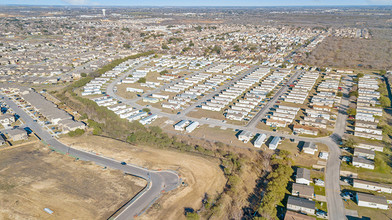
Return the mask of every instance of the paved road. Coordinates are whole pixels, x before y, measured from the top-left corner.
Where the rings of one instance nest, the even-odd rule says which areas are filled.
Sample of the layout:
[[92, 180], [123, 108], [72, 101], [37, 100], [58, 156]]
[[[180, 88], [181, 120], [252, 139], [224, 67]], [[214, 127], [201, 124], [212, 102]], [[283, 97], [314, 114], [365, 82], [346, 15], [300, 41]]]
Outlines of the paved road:
[[254, 128], [257, 124], [257, 123], [261, 121], [269, 111], [272, 106], [273, 108], [273, 106], [283, 93], [284, 93], [288, 90], [288, 86], [293, 83], [294, 79], [295, 81], [301, 73], [301, 71], [297, 71], [296, 73], [292, 75], [288, 81], [284, 84], [267, 104], [257, 113], [245, 127], [248, 128]]
[[[325, 144], [329, 147], [329, 157], [327, 162], [325, 179], [327, 200], [329, 213], [329, 219], [346, 219], [345, 216], [344, 206], [340, 194], [340, 157], [341, 153], [338, 144], [345, 131], [347, 118], [346, 111], [348, 107], [348, 99], [347, 99], [349, 88], [345, 88], [343, 91], [344, 95], [342, 99], [341, 105], [340, 105], [335, 127], [334, 134], [329, 137], [322, 137], [316, 138], [302, 137], [290, 134], [259, 129], [255, 128], [255, 125], [249, 124], [245, 127], [240, 125], [227, 124], [220, 120], [209, 118], [211, 119], [202, 118], [202, 119], [190, 117], [183, 114], [178, 115], [162, 112], [161, 109], [150, 107], [152, 113], [168, 118], [173, 121], [184, 120], [198, 121], [201, 124], [206, 124], [216, 126], [224, 127], [236, 130], [241, 130], [245, 129], [254, 133], [263, 133], [272, 136], [279, 136], [293, 139], [298, 141], [317, 142]], [[288, 86], [283, 86], [274, 96], [274, 98], [269, 102], [264, 111], [260, 111], [258, 115], [255, 116], [254, 121], [255, 124], [265, 115], [266, 110], [270, 108], [283, 93], [287, 90]], [[134, 107], [141, 109], [144, 107], [131, 100], [128, 100], [118, 96], [112, 91], [108, 90], [106, 93]], [[298, 78], [298, 77], [301, 72], [296, 72], [285, 85], [288, 85]]]
[[[327, 163], [326, 170], [326, 180], [325, 178], [327, 204], [329, 212], [329, 219], [346, 219], [344, 205], [342, 199], [340, 195], [340, 168], [341, 162], [340, 157], [341, 155], [341, 151], [337, 143], [339, 143], [344, 134], [346, 129], [347, 115], [346, 113], [349, 105], [348, 94], [350, 89], [348, 86], [344, 86], [342, 91], [343, 95], [340, 105], [338, 109], [338, 114], [334, 130], [334, 133], [330, 136], [330, 140], [328, 146], [330, 151], [329, 156]], [[346, 80], [342, 80], [347, 84], [351, 83]]]
[[176, 188], [180, 182], [179, 176], [173, 171], [153, 171], [130, 164], [126, 165], [121, 165], [118, 161], [102, 156], [72, 148], [63, 144], [54, 138], [27, 114], [12, 101], [0, 94], [0, 98], [4, 97], [4, 101], [23, 119], [26, 125], [45, 142], [52, 148], [59, 152], [66, 153], [82, 160], [92, 161], [99, 165], [114, 169], [117, 169], [129, 174], [145, 179], [149, 182], [149, 187], [141, 195], [137, 195], [136, 199], [129, 202], [121, 211], [117, 216], [116, 219], [120, 220], [131, 219], [141, 213], [147, 208], [160, 196], [162, 191], [169, 191]]

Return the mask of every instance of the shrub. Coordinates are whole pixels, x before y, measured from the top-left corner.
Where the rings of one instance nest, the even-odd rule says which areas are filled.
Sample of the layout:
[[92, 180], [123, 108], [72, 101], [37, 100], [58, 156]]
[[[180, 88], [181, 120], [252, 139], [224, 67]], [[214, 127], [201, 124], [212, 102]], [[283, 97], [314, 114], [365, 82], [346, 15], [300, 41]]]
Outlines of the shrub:
[[85, 130], [81, 129], [75, 129], [77, 130], [68, 132], [68, 135], [71, 137], [77, 137], [83, 135], [85, 132]]
[[143, 77], [141, 78], [136, 82], [141, 83], [146, 83], [146, 78]]

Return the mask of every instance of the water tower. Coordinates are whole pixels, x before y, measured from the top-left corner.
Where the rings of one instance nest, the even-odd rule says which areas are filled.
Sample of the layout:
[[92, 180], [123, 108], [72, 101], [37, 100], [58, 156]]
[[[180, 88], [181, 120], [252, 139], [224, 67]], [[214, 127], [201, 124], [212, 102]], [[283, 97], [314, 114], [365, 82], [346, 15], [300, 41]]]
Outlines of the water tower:
[[106, 9], [102, 9], [103, 16], [105, 17], [106, 15]]

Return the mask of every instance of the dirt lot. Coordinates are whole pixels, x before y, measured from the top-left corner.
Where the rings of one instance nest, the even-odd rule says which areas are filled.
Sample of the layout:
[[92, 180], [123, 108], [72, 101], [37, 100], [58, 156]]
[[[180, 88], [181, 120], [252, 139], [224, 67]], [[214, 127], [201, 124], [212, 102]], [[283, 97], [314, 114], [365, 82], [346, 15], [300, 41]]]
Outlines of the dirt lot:
[[226, 182], [225, 178], [217, 160], [169, 150], [163, 150], [142, 146], [135, 146], [122, 142], [101, 137], [89, 136], [86, 135], [79, 138], [71, 138], [65, 137], [60, 140], [66, 144], [72, 144], [73, 147], [87, 150], [91, 150], [114, 158], [118, 160], [124, 161], [152, 169], [170, 169], [178, 171], [186, 185], [166, 194], [161, 198], [146, 213], [139, 217], [139, 219], [184, 219], [184, 208], [188, 208], [199, 209], [201, 205], [201, 201], [205, 194], [214, 195], [222, 190]]
[[[146, 183], [144, 180], [129, 176], [125, 176], [120, 172], [112, 170], [104, 170], [100, 167], [94, 164], [88, 162], [76, 161], [73, 158], [56, 153], [38, 143], [12, 149], [2, 151], [0, 154], [0, 219], [106, 219], [123, 204], [142, 189]], [[49, 208], [55, 212], [51, 216], [43, 211], [45, 207]]]

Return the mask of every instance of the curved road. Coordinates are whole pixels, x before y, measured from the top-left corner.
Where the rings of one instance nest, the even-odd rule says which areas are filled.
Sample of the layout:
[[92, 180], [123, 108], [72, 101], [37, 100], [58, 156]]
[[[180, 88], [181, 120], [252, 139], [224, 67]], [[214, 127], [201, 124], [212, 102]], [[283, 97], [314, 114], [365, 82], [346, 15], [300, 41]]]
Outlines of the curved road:
[[11, 100], [0, 94], [0, 98], [4, 97], [4, 101], [20, 116], [28, 127], [47, 144], [54, 150], [71, 155], [82, 160], [95, 162], [96, 164], [110, 168], [120, 170], [128, 174], [142, 178], [148, 181], [148, 187], [124, 206], [120, 213], [116, 215], [115, 219], [122, 220], [131, 219], [142, 213], [165, 191], [169, 191], [175, 189], [180, 183], [180, 177], [173, 171], [158, 171], [150, 170], [130, 164], [125, 165], [121, 165], [121, 163], [113, 159], [72, 148], [63, 144], [53, 137], [36, 122], [25, 112], [20, 108]]

